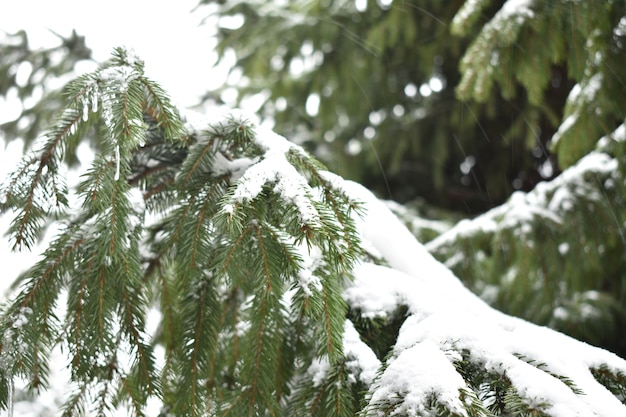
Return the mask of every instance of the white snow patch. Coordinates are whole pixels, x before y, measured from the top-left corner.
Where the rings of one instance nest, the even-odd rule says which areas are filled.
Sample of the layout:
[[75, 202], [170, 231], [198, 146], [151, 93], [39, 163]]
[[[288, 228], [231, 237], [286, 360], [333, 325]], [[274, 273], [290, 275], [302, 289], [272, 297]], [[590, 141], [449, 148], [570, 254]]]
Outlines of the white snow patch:
[[[321, 223], [317, 210], [312, 203], [314, 193], [304, 177], [286, 160], [286, 153], [292, 150], [304, 153], [302, 149], [288, 141], [283, 137], [262, 126], [253, 125], [249, 127], [255, 130], [254, 142], [265, 152], [261, 159], [248, 167], [238, 181], [233, 194], [233, 203], [244, 203], [254, 200], [262, 191], [265, 185], [274, 183], [274, 191], [280, 195], [283, 200], [294, 205], [298, 211], [301, 223], [313, 227], [318, 227]], [[229, 117], [235, 120], [249, 121], [249, 119], [238, 112], [231, 112]]]
[[616, 37], [625, 37], [626, 35], [626, 16], [623, 16], [615, 27], [613, 32]]
[[428, 403], [429, 398], [434, 395], [438, 401], [446, 406], [453, 414], [466, 415], [463, 405], [458, 397], [460, 389], [467, 388], [462, 378], [453, 365], [435, 343], [429, 340], [416, 344], [401, 352], [392, 360], [379, 379], [375, 382], [369, 404], [383, 404], [396, 398], [403, 398], [402, 404], [394, 410], [394, 414], [403, 415], [419, 415], [425, 411], [424, 404]]
[[[344, 297], [352, 308], [360, 310], [360, 315], [365, 318], [375, 318], [380, 317], [384, 318], [391, 314], [401, 305], [405, 303], [402, 297], [402, 285], [406, 284], [393, 270], [389, 270], [388, 268], [370, 263], [362, 263], [355, 268], [354, 272], [354, 282], [344, 292]], [[371, 277], [384, 277], [384, 279], [368, 278]]]
[[596, 73], [584, 82], [578, 83], [572, 87], [568, 96], [567, 101], [570, 105], [577, 105], [576, 109], [564, 119], [556, 132], [551, 139], [552, 145], [556, 145], [567, 132], [573, 127], [580, 116], [580, 103], [588, 103], [592, 102], [601, 86], [603, 77], [601, 73]]
[[235, 181], [241, 178], [241, 177], [246, 170], [255, 163], [258, 162], [258, 158], [250, 158], [244, 157], [231, 160], [227, 159], [222, 153], [216, 151], [214, 160], [211, 168], [214, 175], [219, 176], [226, 174], [230, 175], [231, 179]]
[[119, 145], [116, 140], [114, 156], [116, 167], [114, 179], [116, 181], [118, 181], [120, 177], [120, 149]]
[[462, 6], [456, 14], [453, 19], [453, 25], [457, 26], [463, 24], [472, 14], [476, 13], [479, 4], [483, 2], [482, 0], [466, 0]]
[[502, 7], [494, 19], [498, 18], [502, 19], [514, 15], [518, 15], [527, 17], [531, 18], [535, 15], [531, 8], [535, 0], [508, 0]]
[[29, 318], [27, 317], [31, 315], [33, 310], [28, 307], [21, 307], [17, 315], [13, 321], [12, 326], [13, 329], [19, 329], [28, 323]]
[[142, 193], [140, 189], [136, 187], [131, 187], [127, 194], [129, 202], [133, 211], [138, 214], [143, 214], [146, 209], [145, 201]]
[[112, 94], [120, 92], [125, 94], [131, 82], [140, 76], [140, 75], [133, 67], [124, 65], [122, 66], [111, 66], [101, 70], [98, 74], [98, 78], [105, 83], [105, 87], [107, 84], [116, 87], [106, 89], [102, 92]]
[[553, 317], [556, 319], [561, 320], [567, 320], [569, 317], [569, 313], [567, 309], [563, 306], [559, 306], [554, 309], [553, 313]]
[[143, 60], [140, 59], [136, 52], [134, 48], [124, 47], [123, 48], [123, 49], [125, 53], [125, 60], [128, 65], [132, 67], [136, 66], [137, 65], [142, 65], [144, 64]]
[[322, 357], [320, 358], [315, 358], [312, 362], [307, 371], [307, 374], [311, 377], [314, 387], [318, 387], [323, 383], [327, 375], [330, 368], [330, 365], [327, 357]]
[[264, 152], [262, 157], [229, 159], [217, 151], [212, 170], [217, 174], [230, 173], [236, 184], [231, 201], [227, 202], [221, 210], [232, 215], [237, 204], [251, 202], [262, 192], [265, 186], [272, 184], [274, 191], [286, 202], [295, 206], [298, 211], [300, 222], [310, 227], [318, 227], [322, 224], [318, 212], [313, 204], [315, 193], [306, 180], [287, 159], [286, 153], [293, 152], [306, 156], [306, 152], [302, 148], [258, 123], [258, 118], [252, 114], [235, 108], [214, 118], [202, 117], [191, 111], [185, 112], [184, 117], [188, 129], [199, 134], [200, 140], [208, 140], [200, 133], [209, 129], [239, 124], [241, 128], [254, 130], [252, 141]]
[[283, 154], [275, 154], [265, 155], [264, 159], [249, 167], [238, 181], [232, 197], [233, 203], [245, 203], [254, 200], [262, 191], [264, 186], [269, 183], [275, 183], [274, 189], [285, 201], [295, 205], [298, 211], [301, 223], [314, 227], [319, 227], [320, 223], [319, 214], [312, 203], [312, 190], [306, 181], [286, 159]]
[[322, 251], [316, 246], [307, 247], [307, 246], [303, 244], [296, 247], [302, 260], [298, 274], [298, 283], [299, 285], [307, 296], [313, 295], [312, 288], [317, 291], [322, 291], [322, 284], [320, 278], [313, 273], [324, 264]]
[[[454, 275], [426, 251], [385, 205], [360, 185], [346, 181], [344, 187], [346, 192], [364, 202], [366, 214], [357, 228], [363, 231], [363, 239], [382, 254], [390, 266], [384, 266], [363, 262], [354, 269], [354, 281], [345, 290], [344, 295], [350, 307], [360, 309], [365, 317], [385, 316], [403, 305], [407, 306], [410, 314], [401, 327], [396, 344], [385, 369], [370, 389], [370, 405], [403, 397], [398, 413], [416, 414], [423, 410], [424, 401], [430, 394], [459, 414], [464, 414], [458, 391], [466, 385], [453, 365], [465, 351], [468, 359], [491, 372], [509, 377], [523, 399], [530, 405], [546, 404], [546, 412], [555, 417], [600, 415], [616, 417], [626, 415], [626, 407], [592, 376], [590, 369], [603, 364], [615, 372], [626, 372], [626, 361], [607, 351], [593, 347], [557, 332], [504, 314], [492, 308], [466, 289]], [[606, 155], [592, 154], [559, 180], [578, 178], [584, 171], [611, 169], [612, 159]], [[567, 376], [586, 394], [578, 395], [552, 374]]]
[[613, 132], [608, 135], [602, 137], [598, 142], [598, 148], [601, 149], [607, 146], [610, 142], [614, 141], [619, 142], [626, 142], [626, 124], [623, 123], [617, 127]]
[[344, 354], [347, 359], [346, 364], [347, 368], [363, 383], [369, 387], [372, 383], [381, 365], [381, 363], [376, 356], [370, 347], [362, 341], [352, 322], [346, 319], [344, 327]]

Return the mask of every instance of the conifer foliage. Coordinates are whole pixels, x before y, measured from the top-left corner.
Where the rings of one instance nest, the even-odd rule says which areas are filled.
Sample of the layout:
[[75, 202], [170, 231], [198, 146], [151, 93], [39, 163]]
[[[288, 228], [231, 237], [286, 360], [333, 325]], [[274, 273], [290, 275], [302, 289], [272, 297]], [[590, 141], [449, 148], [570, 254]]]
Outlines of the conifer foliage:
[[[14, 293], [1, 311], [0, 406], [11, 409], [15, 380], [25, 381], [27, 391], [38, 392], [50, 386], [51, 355], [59, 349], [68, 362], [70, 392], [63, 406], [64, 415], [113, 415], [119, 407], [129, 408], [134, 415], [146, 415], [149, 399], [156, 399], [164, 415], [185, 416], [388, 416], [461, 416], [590, 415], [617, 416], [626, 412], [626, 362], [613, 354], [493, 310], [467, 290], [449, 270], [431, 257], [392, 213], [366, 189], [330, 173], [301, 148], [236, 111], [210, 121], [181, 115], [158, 85], [143, 74], [144, 63], [129, 50], [119, 48], [101, 69], [73, 80], [67, 87], [67, 103], [34, 154], [27, 156], [3, 188], [3, 212], [13, 211], [10, 235], [16, 248], [32, 248], [47, 225], [54, 224], [59, 230], [39, 261], [20, 278]], [[63, 169], [71, 152], [86, 138], [96, 138], [101, 149], [75, 189], [66, 185]], [[149, 311], [159, 319], [156, 330], [148, 326]]]
[[[515, 0], [479, 0], [293, 1], [272, 5], [263, 1], [202, 1], [212, 5], [223, 24], [218, 33], [223, 54], [234, 56], [247, 85], [239, 89], [240, 97], [264, 90], [268, 92], [261, 110], [275, 119], [282, 132], [292, 132], [331, 166], [372, 189], [399, 202], [416, 197], [439, 208], [454, 208], [460, 217], [490, 209], [486, 214], [460, 223], [426, 246], [473, 290], [498, 309], [553, 328], [626, 357], [626, 341], [621, 330], [626, 327], [626, 181], [626, 89], [626, 1]], [[434, 224], [419, 217], [451, 219], [427, 207], [406, 220], [420, 229], [419, 237], [424, 243], [448, 228], [428, 229]], [[306, 104], [311, 97], [320, 99], [315, 117]], [[239, 17], [240, 25], [234, 25], [228, 18]]]
[[[232, 115], [218, 123], [198, 128], [183, 125], [161, 88], [143, 75], [143, 63], [126, 49], [118, 49], [104, 69], [82, 76], [67, 86], [68, 105], [46, 136], [40, 150], [26, 158], [5, 187], [3, 208], [17, 210], [9, 232], [16, 247], [32, 247], [49, 221], [62, 223], [60, 232], [41, 260], [22, 277], [19, 292], [3, 313], [3, 405], [13, 377], [25, 377], [33, 390], [46, 386], [49, 353], [56, 344], [69, 352], [72, 379], [76, 384], [76, 392], [66, 405], [66, 415], [77, 414], [92, 394], [99, 414], [124, 399], [139, 414], [149, 395], [162, 395], [175, 415], [198, 415], [217, 410], [233, 415], [278, 414], [282, 392], [287, 392], [291, 375], [314, 355], [324, 357], [334, 364], [342, 359], [342, 337], [346, 305], [341, 296], [342, 286], [360, 250], [351, 214], [359, 206], [333, 185], [333, 177], [301, 149], [275, 134], [259, 135], [244, 116]], [[68, 191], [60, 170], [66, 155], [90, 128], [97, 129], [103, 150], [83, 176], [77, 194], [79, 209], [68, 203]], [[153, 345], [146, 334], [145, 319], [148, 308], [156, 302], [163, 316], [156, 340], [166, 346], [162, 379], [157, 373]], [[146, 224], [146, 215], [159, 217], [153, 224]], [[59, 305], [65, 292], [67, 303]]]

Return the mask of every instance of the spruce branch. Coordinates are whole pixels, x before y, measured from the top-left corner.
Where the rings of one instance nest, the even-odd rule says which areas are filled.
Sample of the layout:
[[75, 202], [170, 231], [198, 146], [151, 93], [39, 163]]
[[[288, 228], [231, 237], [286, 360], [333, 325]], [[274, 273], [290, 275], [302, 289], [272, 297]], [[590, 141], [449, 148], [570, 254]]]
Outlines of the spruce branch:
[[[76, 125], [80, 119], [77, 112], [67, 108], [54, 128], [50, 130], [41, 149], [32, 156], [24, 158], [21, 168], [10, 177], [10, 181], [3, 193], [5, 198], [1, 211], [17, 210], [18, 212], [11, 224], [9, 232], [14, 242], [13, 249], [30, 248], [40, 236], [47, 219], [55, 209], [62, 209], [67, 206], [67, 191], [63, 186], [59, 187], [63, 182], [59, 177], [58, 168], [61, 161], [63, 141], [76, 130]], [[52, 200], [48, 199], [50, 190], [52, 190]]]
[[172, 387], [175, 394], [175, 410], [186, 415], [201, 415], [206, 401], [206, 394], [202, 389], [202, 382], [210, 366], [210, 353], [214, 351], [214, 346], [218, 338], [218, 330], [214, 319], [219, 316], [218, 311], [218, 301], [214, 287], [208, 279], [199, 275], [197, 271], [191, 275], [195, 282], [189, 282], [183, 290], [184, 298], [181, 303], [180, 319], [183, 330], [179, 343], [183, 344], [181, 348], [174, 351], [174, 370], [178, 373], [176, 385]]
[[155, 377], [154, 372], [155, 368], [154, 359], [150, 348], [145, 342], [141, 330], [145, 328], [145, 324], [141, 319], [144, 313], [138, 307], [145, 305], [145, 302], [135, 299], [131, 299], [129, 295], [129, 289], [124, 287], [123, 291], [124, 309], [123, 321], [125, 329], [123, 330], [127, 333], [131, 343], [131, 347], [136, 353], [136, 370], [137, 378], [144, 390], [150, 395], [155, 389]]
[[[67, 225], [44, 253], [42, 260], [27, 272], [14, 302], [3, 313], [3, 333], [7, 342], [15, 322], [9, 318], [17, 311], [32, 311], [32, 317], [24, 322], [23, 331], [30, 335], [12, 366], [29, 381], [32, 390], [46, 384], [48, 352], [65, 338], [71, 357], [72, 379], [82, 384], [81, 392], [68, 403], [67, 413], [73, 413], [84, 400], [83, 393], [97, 385], [102, 388], [98, 406], [101, 414], [110, 406], [115, 385], [134, 380], [148, 395], [156, 390], [154, 358], [142, 335], [145, 324], [142, 320], [147, 301], [142, 295], [142, 268], [140, 264], [138, 241], [142, 233], [143, 207], [135, 201], [133, 191], [126, 182], [117, 180], [128, 175], [131, 157], [144, 142], [146, 126], [142, 121], [146, 94], [158, 109], [150, 113], [163, 128], [165, 139], [182, 131], [182, 125], [162, 91], [142, 78], [142, 65], [126, 52], [118, 49], [112, 62], [105, 68], [78, 78], [67, 87], [69, 99], [65, 110], [46, 136], [43, 146], [34, 157], [27, 158], [10, 180], [6, 193], [7, 203], [2, 210], [22, 206], [22, 216], [13, 222], [13, 232], [17, 243], [31, 244], [38, 235], [44, 223], [53, 216], [52, 204], [62, 211], [66, 203], [66, 190], [59, 171], [66, 154], [72, 152], [87, 131], [90, 122], [104, 121], [104, 154], [98, 157], [77, 190], [82, 202], [81, 211], [70, 218]], [[114, 363], [122, 346], [129, 347], [135, 364], [130, 379], [122, 375], [123, 370]], [[70, 289], [63, 326], [56, 324], [57, 301], [62, 291]], [[14, 355], [18, 351], [3, 342], [3, 355]], [[121, 323], [120, 330], [114, 330], [116, 320]], [[145, 400], [135, 396], [135, 400], [145, 404]], [[147, 86], [150, 91], [146, 93], [142, 86]]]

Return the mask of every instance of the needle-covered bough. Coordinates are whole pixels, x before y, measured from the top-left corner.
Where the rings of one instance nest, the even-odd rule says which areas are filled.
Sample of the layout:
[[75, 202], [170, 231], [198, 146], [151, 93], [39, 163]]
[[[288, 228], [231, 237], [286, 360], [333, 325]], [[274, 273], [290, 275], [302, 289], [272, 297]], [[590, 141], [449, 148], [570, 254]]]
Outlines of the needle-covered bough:
[[[380, 201], [359, 185], [333, 175], [304, 150], [237, 111], [205, 120], [180, 113], [157, 84], [144, 76], [143, 62], [126, 49], [118, 49], [103, 68], [72, 81], [67, 88], [67, 105], [34, 152], [26, 156], [2, 189], [2, 210], [14, 216], [8, 234], [16, 248], [32, 249], [47, 228], [52, 238], [38, 261], [18, 279], [1, 310], [0, 406], [10, 409], [14, 401], [13, 388], [35, 393], [66, 382], [63, 415], [112, 415], [122, 407], [137, 415], [157, 414], [180, 416], [355, 416], [626, 416], [626, 362], [615, 355], [494, 310], [470, 293], [446, 267], [434, 260]], [[97, 144], [95, 156], [75, 186], [67, 179], [65, 157], [87, 139]], [[50, 363], [60, 355], [65, 363]]]

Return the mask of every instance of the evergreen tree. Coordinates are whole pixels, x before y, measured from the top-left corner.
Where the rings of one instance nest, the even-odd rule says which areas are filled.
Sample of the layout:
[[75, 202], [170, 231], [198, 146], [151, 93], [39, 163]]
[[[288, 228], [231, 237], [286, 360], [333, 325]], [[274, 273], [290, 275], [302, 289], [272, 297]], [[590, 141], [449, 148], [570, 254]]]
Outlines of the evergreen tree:
[[[50, 225], [58, 231], [39, 262], [21, 277], [1, 312], [0, 405], [11, 409], [15, 382], [33, 395], [50, 386], [52, 357], [65, 354], [71, 391], [64, 405], [65, 414], [112, 414], [115, 408], [126, 406], [138, 415], [149, 413], [149, 399], [161, 404], [163, 415], [624, 415], [626, 398], [626, 367], [623, 359], [551, 331], [496, 312], [468, 292], [444, 266], [432, 259], [382, 203], [358, 185], [332, 175], [300, 147], [254, 123], [252, 117], [235, 112], [206, 121], [173, 107], [157, 84], [143, 76], [143, 63], [127, 50], [118, 49], [109, 63], [69, 84], [64, 99], [57, 91], [45, 92], [39, 105], [25, 108], [21, 118], [2, 126], [5, 138], [35, 139], [52, 112], [61, 114], [2, 189], [2, 210], [13, 214], [10, 236], [16, 247], [30, 248]], [[220, 2], [222, 15], [243, 15], [243, 26], [223, 30], [223, 48], [235, 46], [249, 84], [242, 94], [274, 86], [263, 112], [335, 168], [356, 167], [351, 176], [388, 164], [392, 191], [402, 184], [406, 162], [437, 160], [429, 187], [456, 184], [468, 173], [496, 202], [508, 195], [512, 180], [526, 181], [529, 166], [564, 173], [471, 221], [461, 222], [426, 246], [484, 299], [506, 311], [561, 330], [624, 355], [621, 331], [624, 323], [624, 143], [623, 57], [625, 2], [477, 1], [459, 2], [288, 2], [279, 8], [266, 2]], [[55, 50], [30, 51], [23, 32], [3, 46], [2, 95], [14, 88], [22, 99], [33, 95], [41, 76], [61, 75], [90, 54], [76, 33]], [[479, 178], [482, 158], [499, 161], [502, 149], [492, 150], [502, 132], [517, 156], [526, 145], [542, 150], [551, 138], [558, 162], [542, 152], [513, 168], [498, 193]], [[65, 185], [64, 167], [75, 164], [76, 147], [87, 140], [98, 153], [77, 189]], [[410, 156], [416, 129], [434, 134], [419, 136], [421, 156]], [[27, 81], [16, 81], [20, 61], [32, 64]], [[434, 34], [438, 42], [417, 51], [413, 42]], [[359, 158], [341, 154], [347, 143], [350, 150], [364, 149]], [[159, 322], [156, 332], [146, 325], [150, 310]], [[405, 191], [393, 193], [404, 198], [416, 191], [411, 182]], [[430, 222], [428, 240], [443, 230]], [[421, 85], [434, 87], [428, 96], [417, 93]], [[432, 203], [447, 204], [418, 188]], [[452, 93], [476, 102], [458, 104]], [[367, 170], [344, 163], [369, 162]], [[491, 141], [473, 147], [477, 136]], [[68, 60], [49, 60], [60, 51]], [[315, 134], [330, 143], [314, 144]], [[450, 157], [449, 173], [440, 162]], [[464, 127], [461, 137], [449, 126]], [[364, 155], [372, 144], [378, 153]]]
[[[485, 192], [493, 203], [504, 203], [470, 223], [465, 221], [427, 246], [475, 291], [498, 308], [626, 355], [626, 346], [620, 330], [626, 325], [625, 268], [626, 251], [624, 183], [625, 66], [626, 2], [516, 1], [316, 1], [269, 5], [263, 2], [218, 1], [217, 16], [242, 16], [240, 27], [225, 23], [220, 32], [224, 51], [235, 48], [238, 69], [249, 83], [242, 95], [274, 85], [262, 110], [277, 120], [277, 128], [292, 133], [341, 173], [360, 180], [383, 196], [389, 196], [380, 171], [385, 172], [394, 198], [401, 200], [415, 195], [438, 207], [479, 210], [472, 188]], [[433, 214], [429, 209], [412, 215], [400, 206], [400, 212], [424, 243], [446, 229], [420, 220]], [[307, 98], [319, 97], [319, 115], [307, 115]], [[444, 81], [440, 92], [427, 88], [433, 80]], [[463, 196], [455, 205], [443, 196]], [[363, 149], [356, 157], [345, 150]], [[515, 193], [505, 202], [515, 188], [528, 193]], [[288, 29], [291, 37], [285, 42], [283, 35]], [[288, 107], [277, 105], [286, 98]], [[427, 95], [418, 93], [422, 85]]]
[[625, 212], [623, 178], [616, 158], [609, 153], [595, 151], [587, 155], [552, 181], [541, 184], [529, 193], [516, 193], [504, 204], [472, 220], [464, 220], [427, 244], [429, 250], [460, 276], [473, 291], [499, 309], [560, 330], [585, 341], [605, 347], [626, 358], [626, 344], [621, 332], [626, 326], [626, 305], [624, 281], [626, 243], [624, 236]]
[[[566, 64], [568, 75], [575, 82], [568, 95], [561, 124], [551, 139], [551, 147], [565, 171], [551, 182], [540, 184], [528, 194], [516, 193], [505, 203], [471, 222], [464, 222], [428, 245], [429, 249], [444, 261], [478, 293], [502, 310], [564, 331], [574, 336], [606, 347], [626, 358], [626, 343], [620, 333], [626, 324], [625, 262], [626, 257], [625, 151], [626, 102], [623, 95], [626, 72], [623, 64], [626, 30], [626, 2], [543, 2], [526, 2], [516, 9], [512, 2], [504, 6], [482, 30], [468, 50], [462, 62], [463, 76], [457, 89], [461, 96], [483, 100], [496, 84], [503, 95], [514, 94], [514, 80], [523, 85], [532, 101], [541, 102], [553, 65]], [[463, 33], [474, 24], [486, 2], [467, 2], [457, 15], [452, 29]], [[533, 54], [521, 54], [532, 48]]]
[[[436, 206], [469, 213], [478, 213], [503, 203], [514, 190], [530, 190], [540, 180], [558, 175], [559, 168], [547, 149], [547, 144], [559, 125], [567, 95], [573, 84], [564, 61], [555, 58], [548, 66], [526, 71], [526, 80], [533, 85], [533, 96], [527, 93], [514, 70], [519, 65], [533, 66], [534, 59], [550, 53], [534, 45], [522, 43], [512, 35], [499, 39], [497, 32], [491, 39], [501, 50], [504, 64], [493, 68], [506, 89], [485, 85], [474, 101], [470, 81], [460, 67], [462, 58], [474, 57], [480, 46], [474, 42], [483, 25], [496, 15], [506, 1], [368, 0], [266, 2], [259, 0], [245, 2], [203, 0], [215, 9], [220, 27], [220, 51], [227, 57], [236, 56], [233, 85], [224, 86], [239, 91], [239, 99], [262, 93], [267, 98], [259, 111], [276, 120], [277, 130], [294, 137], [338, 173], [361, 182], [381, 195], [403, 203], [419, 197]], [[571, 26], [549, 30], [544, 26], [535, 30], [542, 36], [549, 36], [564, 45], [569, 45], [569, 33], [580, 28], [573, 21]], [[468, 4], [462, 12], [472, 19], [466, 23], [457, 13], [463, 4]], [[570, 1], [558, 13], [569, 15]], [[540, 0], [544, 9], [557, 2]], [[474, 13], [467, 13], [475, 5]]]
[[[64, 402], [64, 415], [110, 415], [119, 407], [127, 407], [136, 415], [145, 415], [149, 398], [158, 400], [163, 415], [257, 416], [261, 415], [366, 416], [392, 415], [497, 416], [623, 415], [626, 409], [626, 361], [607, 351], [582, 343], [556, 332], [498, 312], [470, 293], [446, 267], [434, 260], [384, 204], [363, 187], [330, 173], [304, 149], [254, 122], [251, 117], [235, 111], [209, 121], [176, 109], [159, 86], [143, 74], [144, 63], [127, 49], [116, 49], [111, 60], [97, 71], [80, 76], [66, 87], [66, 103], [34, 153], [27, 155], [3, 188], [3, 210], [14, 213], [9, 235], [16, 247], [31, 248], [49, 223], [58, 225], [58, 232], [37, 263], [22, 276], [1, 313], [0, 406], [11, 408], [15, 380], [24, 381], [28, 390], [36, 393], [50, 386], [50, 356], [58, 347], [66, 358], [72, 392]], [[81, 140], [97, 140], [100, 149], [76, 189], [64, 185], [63, 169]], [[146, 328], [150, 308], [160, 312], [157, 331]]]

